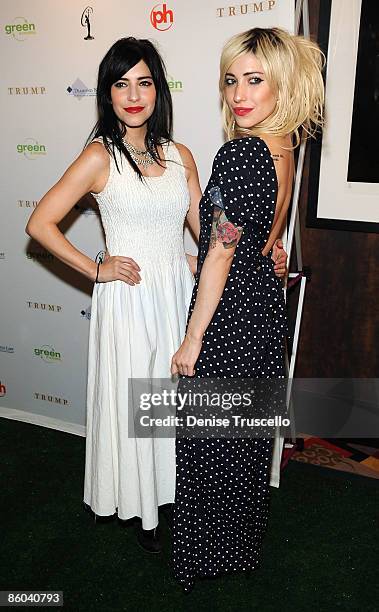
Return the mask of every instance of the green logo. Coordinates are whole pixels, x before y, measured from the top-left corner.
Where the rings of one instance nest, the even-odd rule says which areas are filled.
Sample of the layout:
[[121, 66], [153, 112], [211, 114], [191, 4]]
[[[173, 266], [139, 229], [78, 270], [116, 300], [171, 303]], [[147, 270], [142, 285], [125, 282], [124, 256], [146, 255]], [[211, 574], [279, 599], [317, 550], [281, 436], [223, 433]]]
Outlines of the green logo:
[[27, 259], [35, 261], [53, 261], [54, 257], [50, 252], [46, 251], [35, 251], [27, 250], [26, 255]]
[[23, 154], [26, 158], [30, 160], [34, 160], [38, 158], [38, 157], [42, 155], [46, 155], [46, 146], [38, 143], [35, 139], [31, 138], [26, 138], [24, 144], [17, 144], [16, 148], [19, 154]]
[[167, 81], [169, 88], [172, 93], [177, 92], [182, 92], [183, 90], [183, 82], [179, 80], [175, 80], [172, 76], [168, 75], [167, 80]]
[[34, 23], [29, 23], [27, 19], [23, 17], [17, 17], [13, 20], [13, 24], [6, 24], [4, 27], [6, 35], [11, 35], [14, 39], [18, 41], [22, 41], [26, 40], [28, 36], [36, 34], [36, 27]]
[[56, 352], [54, 348], [48, 345], [44, 345], [39, 348], [34, 348], [34, 355], [40, 358], [47, 363], [57, 363], [61, 361], [61, 353]]

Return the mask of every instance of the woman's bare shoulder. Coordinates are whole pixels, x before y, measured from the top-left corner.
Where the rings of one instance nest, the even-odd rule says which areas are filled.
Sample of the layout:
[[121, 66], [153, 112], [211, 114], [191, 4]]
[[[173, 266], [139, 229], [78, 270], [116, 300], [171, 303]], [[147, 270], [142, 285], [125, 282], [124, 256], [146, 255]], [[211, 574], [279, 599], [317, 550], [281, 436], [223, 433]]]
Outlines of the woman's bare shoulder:
[[185, 145], [181, 143], [176, 142], [174, 143], [181, 157], [184, 164], [188, 166], [195, 164], [193, 156], [189, 148]]
[[102, 143], [97, 142], [93, 142], [87, 145], [72, 165], [69, 170], [76, 171], [87, 177], [91, 184], [91, 192], [101, 192], [108, 178], [110, 169], [110, 156]]
[[268, 149], [274, 164], [277, 176], [278, 184], [279, 186], [283, 185], [287, 185], [289, 180], [292, 175], [294, 165], [292, 144], [290, 136], [285, 136], [281, 137], [277, 136], [266, 135], [262, 138]]
[[102, 143], [98, 141], [94, 141], [89, 144], [85, 148], [82, 153], [84, 159], [85, 159], [90, 163], [94, 164], [98, 166], [102, 166], [107, 167], [109, 164], [109, 154], [105, 147]]
[[282, 136], [264, 135], [262, 139], [266, 145], [269, 150], [271, 155], [275, 161], [284, 160], [291, 161], [293, 154], [291, 139], [288, 135], [286, 136]]

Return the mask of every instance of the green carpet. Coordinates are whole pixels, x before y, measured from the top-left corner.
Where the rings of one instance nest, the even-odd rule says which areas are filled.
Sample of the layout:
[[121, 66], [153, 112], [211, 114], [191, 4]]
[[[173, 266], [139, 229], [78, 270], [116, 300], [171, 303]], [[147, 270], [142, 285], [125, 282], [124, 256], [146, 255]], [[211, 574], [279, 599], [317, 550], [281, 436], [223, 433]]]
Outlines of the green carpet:
[[82, 495], [85, 440], [77, 436], [0, 418], [1, 480], [1, 513], [0, 590], [64, 590], [64, 610], [82, 611], [177, 612], [181, 610], [287, 612], [327, 612], [336, 610], [373, 612], [377, 610], [376, 585], [377, 548], [374, 543], [377, 532], [376, 522], [379, 505], [377, 481], [291, 461], [283, 473], [281, 489], [272, 489], [269, 529], [265, 540], [261, 568], [249, 577], [242, 574], [198, 582], [191, 594], [184, 595], [171, 576], [169, 565], [170, 551], [167, 529], [163, 519], [165, 549], [162, 555], [148, 555], [136, 545], [133, 527], [114, 521], [96, 523], [82, 508]]

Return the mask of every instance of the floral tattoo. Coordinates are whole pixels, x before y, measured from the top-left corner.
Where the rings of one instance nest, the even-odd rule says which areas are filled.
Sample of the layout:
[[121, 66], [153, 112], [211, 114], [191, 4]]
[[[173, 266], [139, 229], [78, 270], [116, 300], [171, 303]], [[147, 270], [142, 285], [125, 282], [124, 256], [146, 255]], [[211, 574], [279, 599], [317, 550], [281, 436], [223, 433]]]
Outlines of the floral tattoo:
[[237, 227], [227, 219], [224, 211], [216, 206], [214, 207], [210, 243], [210, 248], [214, 248], [217, 242], [223, 243], [222, 244], [225, 249], [235, 248], [242, 234], [243, 228]]
[[242, 234], [243, 228], [235, 226], [232, 222], [229, 221], [224, 211], [224, 204], [223, 202], [220, 188], [218, 187], [212, 187], [209, 191], [210, 200], [214, 205], [212, 224], [210, 242], [210, 248], [214, 248], [217, 242], [221, 242], [225, 249], [234, 248], [237, 244]]

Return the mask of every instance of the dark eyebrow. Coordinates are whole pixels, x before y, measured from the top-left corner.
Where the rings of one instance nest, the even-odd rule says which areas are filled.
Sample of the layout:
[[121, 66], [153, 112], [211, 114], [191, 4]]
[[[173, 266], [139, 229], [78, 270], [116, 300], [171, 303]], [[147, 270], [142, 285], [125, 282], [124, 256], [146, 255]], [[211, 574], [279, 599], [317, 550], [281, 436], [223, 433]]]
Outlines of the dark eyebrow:
[[[242, 75], [245, 76], [249, 76], [255, 74], [259, 74], [263, 75], [265, 73], [258, 71], [254, 71], [250, 72], [247, 72]], [[225, 77], [226, 76], [231, 76], [235, 77], [236, 76], [232, 73], [226, 73]]]
[[[143, 77], [138, 77], [137, 80], [141, 81], [139, 80], [151, 79], [154, 77], [150, 76], [141, 76]], [[117, 80], [119, 81], [128, 81], [129, 79], [123, 77], [119, 79]]]

